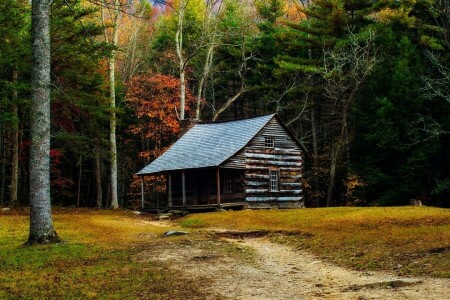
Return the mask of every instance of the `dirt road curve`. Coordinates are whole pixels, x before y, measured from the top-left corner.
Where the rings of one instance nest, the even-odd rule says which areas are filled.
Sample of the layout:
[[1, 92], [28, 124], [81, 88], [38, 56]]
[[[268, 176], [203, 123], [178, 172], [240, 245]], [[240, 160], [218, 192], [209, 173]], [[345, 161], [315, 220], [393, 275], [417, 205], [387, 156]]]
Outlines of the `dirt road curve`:
[[366, 273], [348, 270], [319, 260], [306, 252], [294, 250], [288, 246], [273, 243], [265, 238], [250, 239], [227, 241], [231, 243], [238, 243], [241, 249], [250, 249], [255, 253], [254, 258], [251, 262], [239, 259], [232, 255], [227, 255], [220, 251], [220, 245], [213, 247], [200, 247], [194, 243], [179, 244], [170, 246], [153, 253], [151, 259], [167, 262], [180, 272], [181, 277], [192, 278], [200, 280], [206, 279], [208, 283], [204, 288], [206, 293], [211, 295], [211, 299], [217, 298], [234, 299], [250, 300], [263, 299], [360, 299], [450, 299], [450, 279], [414, 278], [403, 278], [378, 272]]

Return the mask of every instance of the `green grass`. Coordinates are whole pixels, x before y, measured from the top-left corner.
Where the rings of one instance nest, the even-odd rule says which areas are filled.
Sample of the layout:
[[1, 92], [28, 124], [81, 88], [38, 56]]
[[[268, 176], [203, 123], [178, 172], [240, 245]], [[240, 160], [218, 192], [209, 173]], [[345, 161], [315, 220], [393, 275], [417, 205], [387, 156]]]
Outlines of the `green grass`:
[[260, 230], [283, 231], [292, 234], [288, 235], [273, 235], [274, 240], [285, 243], [289, 243], [301, 249], [306, 249], [322, 258], [332, 261], [342, 266], [366, 270], [387, 270], [406, 275], [426, 275], [450, 278], [450, 210], [426, 207], [391, 207], [355, 208], [343, 207], [338, 208], [303, 209], [291, 210], [271, 210], [228, 212], [190, 215], [181, 220], [181, 224], [202, 224], [202, 227], [219, 228], [225, 228], [237, 230]]
[[201, 299], [205, 296], [198, 292], [194, 282], [173, 280], [174, 276], [166, 265], [153, 262], [139, 262], [135, 259], [141, 252], [144, 247], [149, 247], [149, 243], [162, 243], [162, 239], [158, 237], [166, 229], [152, 226], [144, 222], [130, 213], [121, 211], [104, 211], [72, 210], [68, 212], [59, 211], [54, 214], [55, 227], [60, 235], [66, 242], [58, 245], [26, 246], [22, 245], [27, 240], [28, 220], [27, 215], [0, 215], [0, 299], [134, 299], [138, 298], [149, 299], [183, 299], [187, 296], [194, 299]]
[[206, 225], [203, 220], [194, 218], [190, 218], [179, 222], [180, 226], [184, 228], [201, 228], [206, 226]]

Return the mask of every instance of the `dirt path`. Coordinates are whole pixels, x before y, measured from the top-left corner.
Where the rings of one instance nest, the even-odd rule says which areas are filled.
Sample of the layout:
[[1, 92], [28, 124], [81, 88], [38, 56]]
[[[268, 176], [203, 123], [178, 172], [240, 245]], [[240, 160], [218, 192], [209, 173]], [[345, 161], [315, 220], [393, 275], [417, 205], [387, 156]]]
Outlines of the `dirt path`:
[[[270, 242], [267, 238], [255, 238], [251, 239], [198, 241], [169, 242], [160, 248], [143, 255], [140, 259], [161, 261], [166, 263], [179, 272], [181, 277], [205, 281], [204, 292], [211, 295], [211, 299], [217, 298], [250, 300], [257, 299], [360, 299], [450, 299], [450, 280], [446, 279], [418, 278], [403, 278], [379, 272], [361, 272], [348, 270], [319, 260], [307, 252], [295, 250], [288, 246]], [[252, 253], [250, 260], [231, 252], [224, 251], [226, 247], [245, 253]], [[393, 286], [404, 285], [399, 287], [390, 288], [386, 282], [390, 282]]]
[[[258, 266], [255, 271], [256, 278], [251, 276], [250, 281], [262, 287], [255, 290], [250, 294], [251, 289], [247, 289], [244, 293], [233, 295], [239, 299], [450, 299], [450, 280], [415, 278], [401, 278], [379, 272], [366, 273], [348, 270], [319, 260], [313, 256], [303, 251], [295, 251], [287, 246], [272, 243], [265, 239], [250, 239], [240, 243], [256, 250], [258, 257]], [[406, 285], [398, 288], [387, 288], [387, 284], [378, 284], [383, 282], [400, 285]]]

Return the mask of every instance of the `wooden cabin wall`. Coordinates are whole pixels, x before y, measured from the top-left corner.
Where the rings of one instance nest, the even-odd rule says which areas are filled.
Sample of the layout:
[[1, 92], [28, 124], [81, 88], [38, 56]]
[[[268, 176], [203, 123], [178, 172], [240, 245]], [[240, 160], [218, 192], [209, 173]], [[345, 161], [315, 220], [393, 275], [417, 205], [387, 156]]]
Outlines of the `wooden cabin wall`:
[[[301, 184], [303, 160], [301, 149], [275, 117], [250, 141], [245, 150], [245, 159], [246, 163], [245, 180], [245, 186], [246, 200], [249, 202], [269, 202], [273, 201], [292, 202], [302, 203], [302, 184]], [[269, 170], [279, 170], [280, 175], [278, 191], [270, 191], [270, 185]], [[274, 148], [269, 149], [265, 148], [265, 139], [266, 135], [274, 138]]]
[[245, 154], [245, 148], [244, 148], [237, 153], [226, 161], [223, 165], [226, 168], [245, 169], [246, 165], [245, 159], [246, 161]]

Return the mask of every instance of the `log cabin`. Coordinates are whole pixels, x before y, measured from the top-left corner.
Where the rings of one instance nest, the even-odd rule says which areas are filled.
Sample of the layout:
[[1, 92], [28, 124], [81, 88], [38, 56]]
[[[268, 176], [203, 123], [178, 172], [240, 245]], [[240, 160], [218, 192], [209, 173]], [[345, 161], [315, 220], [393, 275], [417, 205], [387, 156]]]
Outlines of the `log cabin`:
[[[211, 122], [199, 122], [192, 126], [163, 154], [137, 173], [138, 177], [164, 175], [166, 179], [167, 205], [168, 209], [194, 209], [210, 207], [233, 208], [243, 207], [256, 208], [265, 208], [274, 207], [285, 208], [304, 207], [302, 192], [302, 173], [304, 148], [276, 114], [231, 121]], [[144, 205], [144, 179], [142, 182], [142, 205]]]

